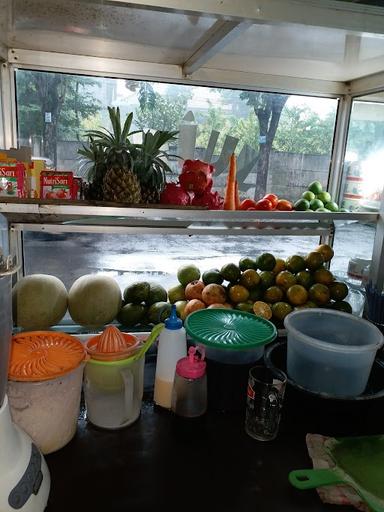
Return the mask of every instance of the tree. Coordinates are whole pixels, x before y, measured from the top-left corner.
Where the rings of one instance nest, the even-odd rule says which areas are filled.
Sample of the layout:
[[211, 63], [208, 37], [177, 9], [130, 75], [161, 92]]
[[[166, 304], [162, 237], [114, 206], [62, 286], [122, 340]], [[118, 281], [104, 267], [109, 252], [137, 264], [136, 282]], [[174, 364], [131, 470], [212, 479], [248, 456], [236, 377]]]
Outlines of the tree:
[[240, 94], [240, 98], [246, 102], [246, 104], [252, 107], [259, 123], [259, 153], [257, 162], [255, 192], [255, 199], [263, 196], [266, 192], [269, 164], [270, 153], [283, 108], [289, 97], [288, 95], [270, 93], [250, 92], [245, 91]]
[[80, 138], [81, 122], [95, 115], [101, 109], [99, 101], [94, 99], [93, 88], [100, 83], [95, 79], [85, 77], [55, 73], [18, 70], [16, 79], [17, 89], [19, 136], [24, 139], [36, 135], [42, 138], [44, 156], [51, 159], [54, 165], [57, 166], [57, 139]]

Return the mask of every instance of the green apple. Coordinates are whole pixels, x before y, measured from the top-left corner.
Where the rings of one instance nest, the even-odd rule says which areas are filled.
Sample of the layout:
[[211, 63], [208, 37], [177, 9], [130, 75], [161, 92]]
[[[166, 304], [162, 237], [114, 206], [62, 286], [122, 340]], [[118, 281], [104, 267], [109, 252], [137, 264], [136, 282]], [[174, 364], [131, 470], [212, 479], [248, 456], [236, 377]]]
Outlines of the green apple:
[[314, 193], [308, 190], [302, 193], [302, 198], [310, 202], [311, 201], [316, 197]]
[[321, 200], [324, 204], [329, 203], [332, 201], [332, 198], [330, 193], [325, 191], [323, 191], [318, 194], [317, 195], [316, 197]]
[[316, 211], [318, 210], [318, 208], [324, 207], [324, 203], [319, 199], [315, 198], [310, 203], [310, 209]]

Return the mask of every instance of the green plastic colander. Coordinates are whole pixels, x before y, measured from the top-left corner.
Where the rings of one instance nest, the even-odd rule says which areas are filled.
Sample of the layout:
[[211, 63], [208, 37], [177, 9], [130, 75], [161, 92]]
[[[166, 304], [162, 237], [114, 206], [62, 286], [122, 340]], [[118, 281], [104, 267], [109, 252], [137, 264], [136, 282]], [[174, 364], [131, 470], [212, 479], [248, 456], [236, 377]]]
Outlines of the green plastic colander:
[[212, 349], [219, 349], [214, 354], [225, 354], [229, 352], [238, 354], [249, 351], [251, 359], [255, 357], [255, 349], [260, 349], [262, 353], [256, 352], [259, 357], [263, 352], [263, 347], [274, 340], [277, 335], [277, 330], [273, 323], [263, 318], [250, 313], [245, 312], [238, 310], [214, 308], [210, 309], [205, 309], [196, 311], [188, 315], [184, 323], [187, 334], [191, 337], [193, 341], [201, 344], [205, 346], [207, 350], [207, 358], [212, 354]]

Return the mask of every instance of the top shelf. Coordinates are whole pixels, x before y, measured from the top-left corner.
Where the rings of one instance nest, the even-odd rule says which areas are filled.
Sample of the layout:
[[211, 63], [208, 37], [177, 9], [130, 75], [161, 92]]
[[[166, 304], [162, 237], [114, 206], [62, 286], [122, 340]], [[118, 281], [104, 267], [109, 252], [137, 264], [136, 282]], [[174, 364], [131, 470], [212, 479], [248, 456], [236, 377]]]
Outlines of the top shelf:
[[0, 202], [0, 213], [5, 216], [13, 229], [34, 231], [63, 232], [101, 232], [128, 233], [133, 232], [143, 234], [157, 232], [172, 234], [224, 234], [249, 235], [254, 234], [287, 235], [318, 235], [333, 232], [335, 221], [352, 221], [377, 222], [378, 212], [334, 213], [328, 212], [242, 211], [231, 211], [168, 207], [126, 206], [95, 203], [83, 201], [74, 201], [68, 204], [29, 200], [21, 202], [17, 200]]

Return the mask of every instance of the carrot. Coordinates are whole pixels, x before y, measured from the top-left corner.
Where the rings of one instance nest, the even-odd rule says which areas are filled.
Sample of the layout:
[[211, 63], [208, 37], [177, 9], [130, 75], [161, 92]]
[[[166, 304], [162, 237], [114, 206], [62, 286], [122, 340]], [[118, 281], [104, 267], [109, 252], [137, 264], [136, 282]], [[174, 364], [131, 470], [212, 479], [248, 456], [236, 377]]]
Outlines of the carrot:
[[236, 171], [237, 173], [236, 164], [236, 157], [234, 153], [233, 153], [230, 158], [228, 175], [227, 180], [225, 191], [224, 201], [223, 208], [225, 210], [235, 210], [236, 208], [235, 194], [236, 188]]
[[236, 178], [235, 187], [235, 208], [236, 210], [240, 210], [240, 205], [241, 203], [238, 188], [238, 182]]

